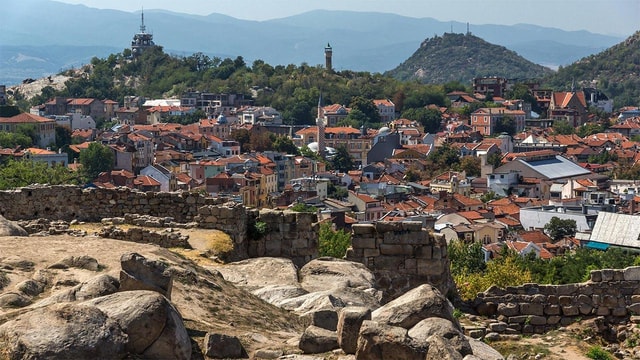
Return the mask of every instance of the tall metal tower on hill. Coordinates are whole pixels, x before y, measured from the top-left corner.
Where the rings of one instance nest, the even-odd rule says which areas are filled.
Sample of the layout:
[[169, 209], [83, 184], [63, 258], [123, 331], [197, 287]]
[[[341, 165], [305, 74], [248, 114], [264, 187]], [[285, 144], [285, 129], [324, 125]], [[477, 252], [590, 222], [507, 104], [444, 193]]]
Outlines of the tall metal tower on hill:
[[146, 32], [146, 27], [144, 23], [144, 13], [142, 10], [141, 17], [141, 22], [140, 29], [139, 33], [135, 34], [132, 41], [131, 46], [132, 55], [134, 58], [139, 56], [147, 49], [156, 45], [153, 41], [153, 35]]

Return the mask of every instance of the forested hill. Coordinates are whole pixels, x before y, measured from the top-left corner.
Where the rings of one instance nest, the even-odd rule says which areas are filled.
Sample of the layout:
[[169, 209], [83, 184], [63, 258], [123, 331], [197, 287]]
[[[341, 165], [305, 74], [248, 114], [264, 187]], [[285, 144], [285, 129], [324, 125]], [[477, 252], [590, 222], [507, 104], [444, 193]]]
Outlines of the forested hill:
[[418, 50], [410, 57], [396, 68], [384, 73], [400, 80], [417, 80], [423, 83], [444, 83], [452, 81], [459, 81], [463, 83], [470, 83], [473, 78], [485, 76], [499, 76], [511, 79], [523, 79], [540, 78], [553, 72], [549, 69], [530, 62], [507, 48], [489, 43], [480, 38], [470, 34], [462, 34], [446, 33], [423, 41]]
[[639, 106], [640, 92], [640, 30], [622, 42], [597, 54], [586, 57], [568, 66], [559, 68], [558, 72], [548, 77], [545, 82], [548, 86], [558, 89], [570, 89], [573, 84], [580, 87], [596, 87], [601, 90], [610, 98], [614, 98], [614, 107], [618, 107], [630, 105]]

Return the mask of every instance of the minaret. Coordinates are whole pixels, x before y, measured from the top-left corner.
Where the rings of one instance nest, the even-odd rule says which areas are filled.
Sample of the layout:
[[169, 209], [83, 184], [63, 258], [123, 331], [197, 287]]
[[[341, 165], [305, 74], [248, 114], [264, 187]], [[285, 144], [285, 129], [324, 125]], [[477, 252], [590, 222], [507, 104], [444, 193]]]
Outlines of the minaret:
[[318, 154], [324, 158], [325, 148], [326, 148], [325, 143], [325, 127], [323, 110], [322, 109], [323, 105], [322, 94], [320, 94], [318, 104], [318, 111], [317, 115], [316, 122], [318, 129], [317, 135], [318, 141], [317, 139], [318, 147]]
[[332, 48], [330, 44], [328, 42], [327, 45], [324, 50], [325, 54], [325, 67], [328, 72], [332, 72], [333, 71], [332, 66]]

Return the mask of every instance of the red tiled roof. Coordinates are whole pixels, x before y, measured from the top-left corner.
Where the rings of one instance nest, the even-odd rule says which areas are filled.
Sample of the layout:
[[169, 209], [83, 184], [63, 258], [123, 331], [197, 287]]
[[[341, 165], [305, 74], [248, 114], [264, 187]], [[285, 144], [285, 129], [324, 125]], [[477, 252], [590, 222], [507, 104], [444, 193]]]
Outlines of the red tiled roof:
[[159, 186], [161, 185], [158, 181], [153, 178], [149, 176], [143, 175], [138, 175], [134, 181], [134, 185], [139, 186]]
[[0, 123], [45, 123], [43, 122], [51, 123], [55, 123], [55, 120], [50, 119], [40, 116], [28, 113], [23, 113], [10, 117], [0, 117]]
[[481, 200], [468, 197], [458, 193], [453, 193], [453, 198], [465, 206], [483, 206], [484, 204]]
[[522, 241], [527, 242], [532, 242], [539, 245], [545, 243], [550, 242], [553, 240], [551, 238], [542, 232], [542, 231], [535, 230], [533, 231], [523, 231], [519, 233], [518, 232], [518, 236]]

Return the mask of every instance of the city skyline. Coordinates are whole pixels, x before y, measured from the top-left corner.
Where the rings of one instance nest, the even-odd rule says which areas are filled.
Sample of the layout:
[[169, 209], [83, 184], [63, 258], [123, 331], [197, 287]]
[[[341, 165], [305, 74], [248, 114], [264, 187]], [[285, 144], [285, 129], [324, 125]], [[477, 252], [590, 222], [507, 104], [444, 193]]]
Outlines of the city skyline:
[[214, 13], [223, 14], [240, 19], [260, 21], [286, 17], [318, 9], [389, 13], [418, 18], [430, 17], [442, 21], [468, 22], [474, 25], [489, 24], [511, 25], [516, 24], [530, 24], [573, 31], [582, 30], [608, 35], [629, 36], [639, 29], [637, 16], [640, 12], [640, 1], [632, 0], [599, 1], [593, 0], [565, 0], [561, 1], [547, 0], [515, 0], [463, 0], [433, 1], [399, 0], [392, 2], [377, 0], [310, 0], [302, 1], [280, 0], [220, 0], [215, 2], [199, 0], [184, 0], [177, 2], [170, 0], [111, 0], [107, 2], [100, 0], [56, 0], [64, 3], [85, 5], [89, 7], [134, 12], [143, 9], [158, 9], [204, 16]]

